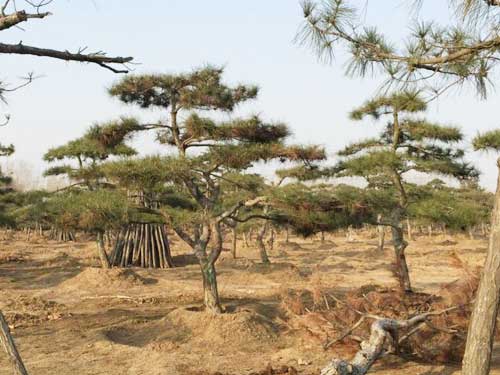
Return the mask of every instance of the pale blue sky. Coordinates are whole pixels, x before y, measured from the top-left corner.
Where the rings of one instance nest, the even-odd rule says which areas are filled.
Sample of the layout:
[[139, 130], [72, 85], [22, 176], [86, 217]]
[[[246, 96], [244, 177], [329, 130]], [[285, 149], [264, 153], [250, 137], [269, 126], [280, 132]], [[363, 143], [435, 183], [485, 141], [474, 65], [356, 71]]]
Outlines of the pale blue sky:
[[[139, 65], [135, 67], [136, 72], [181, 72], [207, 63], [225, 65], [227, 82], [257, 83], [261, 89], [259, 99], [241, 108], [237, 114], [258, 113], [268, 120], [286, 121], [294, 132], [294, 142], [322, 144], [333, 154], [348, 142], [377, 133], [381, 125], [352, 123], [347, 118], [348, 111], [374, 94], [379, 80], [351, 79], [344, 76], [342, 64], [345, 60], [341, 54], [332, 65], [321, 64], [310, 51], [292, 42], [301, 21], [301, 12], [298, 0], [141, 0], [56, 0], [52, 8], [54, 15], [44, 20], [34, 20], [21, 26], [26, 30], [9, 30], [2, 33], [2, 40], [53, 48], [74, 50], [87, 45], [90, 50], [105, 50], [111, 55], [134, 56]], [[2, 143], [14, 143], [17, 150], [13, 159], [27, 161], [40, 171], [45, 167], [40, 158], [47, 149], [81, 135], [85, 129], [95, 121], [108, 120], [124, 114], [137, 114], [146, 119], [156, 119], [162, 112], [141, 111], [122, 105], [107, 96], [106, 88], [120, 77], [98, 67], [31, 57], [1, 55], [0, 79], [15, 84], [17, 78], [31, 71], [43, 76], [31, 85], [8, 96], [9, 103], [0, 109], [13, 115], [10, 125], [0, 129]], [[469, 90], [447, 95], [432, 105], [428, 117], [446, 123], [460, 125], [469, 138], [478, 132], [500, 126], [498, 118], [499, 94], [492, 93], [487, 101], [481, 101]], [[368, 2], [367, 21], [381, 26], [395, 42], [406, 36], [409, 14], [406, 6], [410, 0], [379, 0]], [[496, 175], [494, 155], [485, 156], [471, 153], [469, 157], [483, 171], [482, 184], [490, 189], [495, 187]], [[446, 23], [449, 16], [446, 1], [426, 1], [422, 14]], [[147, 138], [140, 138], [135, 143], [146, 153], [156, 152], [160, 148]], [[359, 4], [365, 4], [367, 0], [359, 0]]]

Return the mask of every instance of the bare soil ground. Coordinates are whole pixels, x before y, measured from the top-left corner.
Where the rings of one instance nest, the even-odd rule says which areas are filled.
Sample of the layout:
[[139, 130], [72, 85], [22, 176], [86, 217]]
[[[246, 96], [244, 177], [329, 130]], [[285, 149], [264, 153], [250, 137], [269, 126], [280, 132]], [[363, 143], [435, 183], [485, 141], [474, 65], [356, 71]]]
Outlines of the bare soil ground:
[[[289, 317], [282, 303], [287, 290], [313, 290], [318, 281], [330, 294], [342, 293], [366, 285], [397, 287], [391, 271], [393, 256], [389, 243], [384, 253], [376, 252], [376, 239], [360, 234], [355, 242], [348, 242], [340, 235], [322, 243], [316, 239], [291, 238], [291, 243], [278, 242], [270, 253], [271, 266], [259, 264], [257, 248], [238, 246], [238, 259], [234, 260], [228, 252], [223, 253], [217, 267], [220, 292], [227, 314], [213, 317], [201, 310], [201, 280], [198, 266], [181, 241], [173, 239], [173, 256], [178, 267], [166, 270], [140, 269], [99, 270], [94, 242], [58, 243], [35, 238], [28, 242], [22, 238], [0, 241], [0, 308], [6, 315], [21, 354], [30, 373], [37, 375], [58, 374], [170, 374], [249, 374], [253, 373], [316, 374], [331, 357], [338, 355], [349, 358], [353, 351], [338, 345], [324, 351], [319, 340], [305, 330], [295, 329], [288, 322]], [[442, 285], [463, 277], [463, 271], [453, 260], [457, 255], [471, 266], [482, 265], [486, 250], [486, 239], [469, 240], [464, 237], [420, 236], [410, 243], [407, 254], [415, 289], [419, 292], [440, 293]], [[458, 366], [408, 362], [394, 356], [387, 356], [374, 367], [373, 374], [451, 375], [459, 373]], [[0, 375], [13, 373], [4, 353], [0, 351]], [[493, 359], [493, 374], [500, 374], [500, 349]], [[269, 366], [282, 371], [271, 372]]]

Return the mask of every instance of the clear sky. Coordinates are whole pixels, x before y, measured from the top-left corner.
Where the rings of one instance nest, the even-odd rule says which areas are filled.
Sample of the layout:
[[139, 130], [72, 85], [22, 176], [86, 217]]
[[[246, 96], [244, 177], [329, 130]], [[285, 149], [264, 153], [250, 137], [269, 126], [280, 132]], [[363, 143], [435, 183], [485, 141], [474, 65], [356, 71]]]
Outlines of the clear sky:
[[[24, 30], [14, 29], [2, 31], [2, 41], [16, 43], [22, 40], [24, 44], [76, 51], [80, 47], [88, 46], [88, 51], [102, 50], [111, 55], [133, 56], [140, 65], [135, 66], [136, 72], [182, 72], [208, 63], [225, 66], [227, 82], [256, 83], [261, 89], [259, 99], [239, 109], [237, 114], [259, 113], [266, 119], [286, 121], [294, 132], [294, 142], [325, 145], [331, 156], [348, 142], [377, 133], [381, 126], [373, 123], [353, 123], [346, 118], [349, 111], [375, 93], [380, 81], [373, 79], [352, 79], [344, 76], [343, 64], [345, 60], [341, 54], [330, 66], [320, 63], [310, 51], [292, 42], [301, 21], [301, 11], [298, 0], [56, 0], [50, 8], [54, 15], [44, 20], [33, 20], [22, 25]], [[142, 111], [121, 104], [107, 95], [106, 90], [119, 76], [96, 66], [62, 62], [43, 58], [1, 55], [0, 80], [15, 84], [17, 79], [32, 71], [41, 77], [24, 89], [8, 95], [8, 104], [0, 107], [1, 111], [10, 113], [12, 118], [8, 127], [0, 128], [2, 144], [15, 143], [17, 153], [10, 159], [29, 162], [39, 174], [46, 167], [41, 159], [47, 149], [77, 137], [93, 122], [109, 120], [122, 115], [135, 114], [146, 120], [161, 117], [162, 112]], [[470, 89], [448, 94], [432, 104], [428, 116], [432, 120], [461, 126], [469, 139], [478, 132], [500, 126], [498, 115], [500, 95], [492, 91], [487, 101], [480, 101]], [[397, 43], [408, 33], [408, 0], [358, 0], [359, 5], [366, 6], [366, 21], [379, 26]], [[482, 171], [482, 184], [490, 190], [494, 189], [497, 174], [494, 155], [482, 155], [470, 152], [468, 156]], [[426, 1], [421, 16], [447, 22], [450, 14], [444, 1]], [[143, 153], [154, 153], [161, 149], [149, 138], [140, 138], [135, 143]]]

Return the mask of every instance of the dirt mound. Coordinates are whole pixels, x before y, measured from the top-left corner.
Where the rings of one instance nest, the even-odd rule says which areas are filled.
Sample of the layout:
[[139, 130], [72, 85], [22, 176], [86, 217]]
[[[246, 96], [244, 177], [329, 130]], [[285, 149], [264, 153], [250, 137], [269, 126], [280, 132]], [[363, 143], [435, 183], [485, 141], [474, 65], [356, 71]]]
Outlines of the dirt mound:
[[242, 269], [248, 269], [254, 266], [256, 264], [253, 260], [246, 258], [239, 257], [235, 259], [231, 256], [225, 256], [218, 259], [217, 263], [218, 265], [225, 266], [229, 266], [233, 268]]
[[330, 241], [326, 241], [323, 243], [321, 243], [316, 246], [315, 250], [334, 250], [335, 246], [336, 248], [337, 246], [334, 242]]
[[278, 242], [277, 245], [282, 249], [286, 251], [303, 250], [302, 246], [299, 244], [298, 243], [289, 241], [290, 242]]
[[65, 306], [52, 301], [48, 301], [41, 298], [33, 298], [25, 296], [20, 296], [16, 298], [8, 300], [2, 307], [5, 316], [11, 328], [15, 328], [24, 326], [37, 325], [44, 321], [61, 319], [65, 314], [63, 311]]
[[87, 268], [74, 277], [61, 283], [59, 287], [63, 289], [93, 289], [114, 287], [115, 288], [126, 288], [153, 283], [156, 280], [143, 278], [131, 269], [127, 269], [115, 268], [111, 269], [93, 268]]
[[259, 263], [255, 263], [251, 266], [247, 268], [249, 272], [255, 273], [259, 275], [264, 275], [268, 279], [272, 281], [278, 282], [282, 282], [286, 281], [291, 282], [298, 282], [303, 281], [308, 278], [306, 272], [301, 271], [298, 267], [291, 263], [285, 262], [280, 263], [273, 263], [267, 264]]
[[211, 346], [233, 348], [235, 347], [244, 348], [255, 346], [264, 346], [273, 342], [277, 337], [277, 328], [271, 320], [254, 312], [248, 311], [237, 311], [233, 313], [228, 313], [216, 315], [203, 311], [196, 311], [193, 309], [184, 309], [180, 308], [172, 311], [167, 317], [175, 326], [182, 330], [189, 330], [191, 333], [189, 341], [190, 345], [197, 344], [204, 346]]
[[446, 239], [446, 240], [441, 241], [437, 243], [437, 245], [444, 246], [452, 246], [457, 244], [457, 242], [453, 240]]
[[3, 253], [1, 254], [0, 255], [0, 264], [5, 263], [18, 263], [26, 261], [26, 258], [21, 254], [7, 253]]

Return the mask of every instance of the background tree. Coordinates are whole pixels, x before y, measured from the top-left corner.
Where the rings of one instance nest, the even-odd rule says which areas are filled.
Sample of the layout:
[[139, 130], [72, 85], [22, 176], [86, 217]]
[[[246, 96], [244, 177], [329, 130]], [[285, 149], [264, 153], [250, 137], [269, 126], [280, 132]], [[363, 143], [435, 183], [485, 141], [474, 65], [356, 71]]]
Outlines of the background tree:
[[381, 96], [369, 101], [351, 113], [351, 119], [360, 120], [368, 115], [376, 119], [390, 115], [390, 119], [379, 138], [368, 139], [349, 145], [338, 154], [345, 158], [337, 164], [338, 176], [362, 176], [374, 186], [374, 177], [378, 181], [385, 179], [384, 184], [389, 185], [396, 196], [393, 207], [384, 221], [391, 229], [396, 259], [396, 268], [401, 289], [404, 293], [412, 291], [405, 253], [406, 244], [402, 222], [406, 216], [410, 201], [404, 183], [405, 174], [411, 171], [427, 173], [436, 173], [463, 179], [477, 177], [477, 172], [461, 159], [465, 152], [453, 145], [462, 140], [462, 134], [457, 128], [431, 123], [423, 119], [414, 118], [409, 115], [424, 112], [426, 105], [417, 92], [406, 91], [387, 96]]
[[31, 208], [35, 210], [42, 208], [49, 213], [49, 217], [53, 225], [64, 228], [68, 231], [72, 231], [81, 230], [96, 235], [98, 255], [103, 268], [110, 268], [111, 265], [105, 248], [104, 237], [104, 232], [119, 229], [129, 221], [130, 210], [126, 196], [116, 191], [105, 190], [85, 191], [75, 189], [56, 194], [45, 202], [44, 206]]
[[[457, 22], [446, 27], [441, 27], [432, 22], [417, 22], [408, 40], [400, 44], [399, 50], [379, 29], [371, 27], [359, 27], [364, 24], [351, 0], [334, 0], [321, 3], [307, 0], [302, 5], [305, 21], [303, 31], [297, 36], [299, 40], [310, 45], [320, 56], [329, 57], [340, 48], [345, 46], [351, 58], [347, 71], [354, 75], [364, 76], [376, 71], [382, 74], [389, 85], [416, 85], [431, 89], [435, 97], [446, 90], [466, 82], [471, 82], [480, 95], [485, 96], [491, 73], [497, 66], [499, 62], [500, 31], [498, 25], [500, 14], [500, 5], [499, 1], [467, 0], [450, 0], [450, 4], [459, 10], [455, 14]], [[492, 234], [482, 279], [478, 291], [470, 326], [462, 370], [464, 375], [485, 375], [489, 373], [496, 319], [500, 297], [500, 286], [496, 281], [500, 276], [500, 257], [496, 253], [500, 243], [500, 238]], [[491, 229], [492, 233], [500, 231], [500, 193], [496, 193]]]
[[[92, 138], [92, 134], [99, 131], [99, 127], [122, 126], [135, 126], [136, 122], [132, 119], [123, 118], [116, 122], [101, 124], [97, 124], [90, 128], [85, 135], [77, 139], [70, 141], [63, 145], [49, 149], [44, 156], [44, 160], [50, 163], [59, 162], [67, 162], [48, 168], [43, 175], [47, 176], [66, 176], [69, 180], [71, 184], [67, 187], [72, 189], [79, 188], [89, 190], [96, 190], [102, 187], [105, 183], [103, 177], [98, 168], [101, 163], [110, 157], [125, 157], [135, 155], [136, 151], [122, 142], [112, 145], [104, 146]], [[75, 239], [73, 232], [68, 230], [68, 226], [59, 221], [54, 221], [55, 226], [51, 234], [52, 238], [63, 241]], [[100, 232], [96, 233], [100, 236]]]

